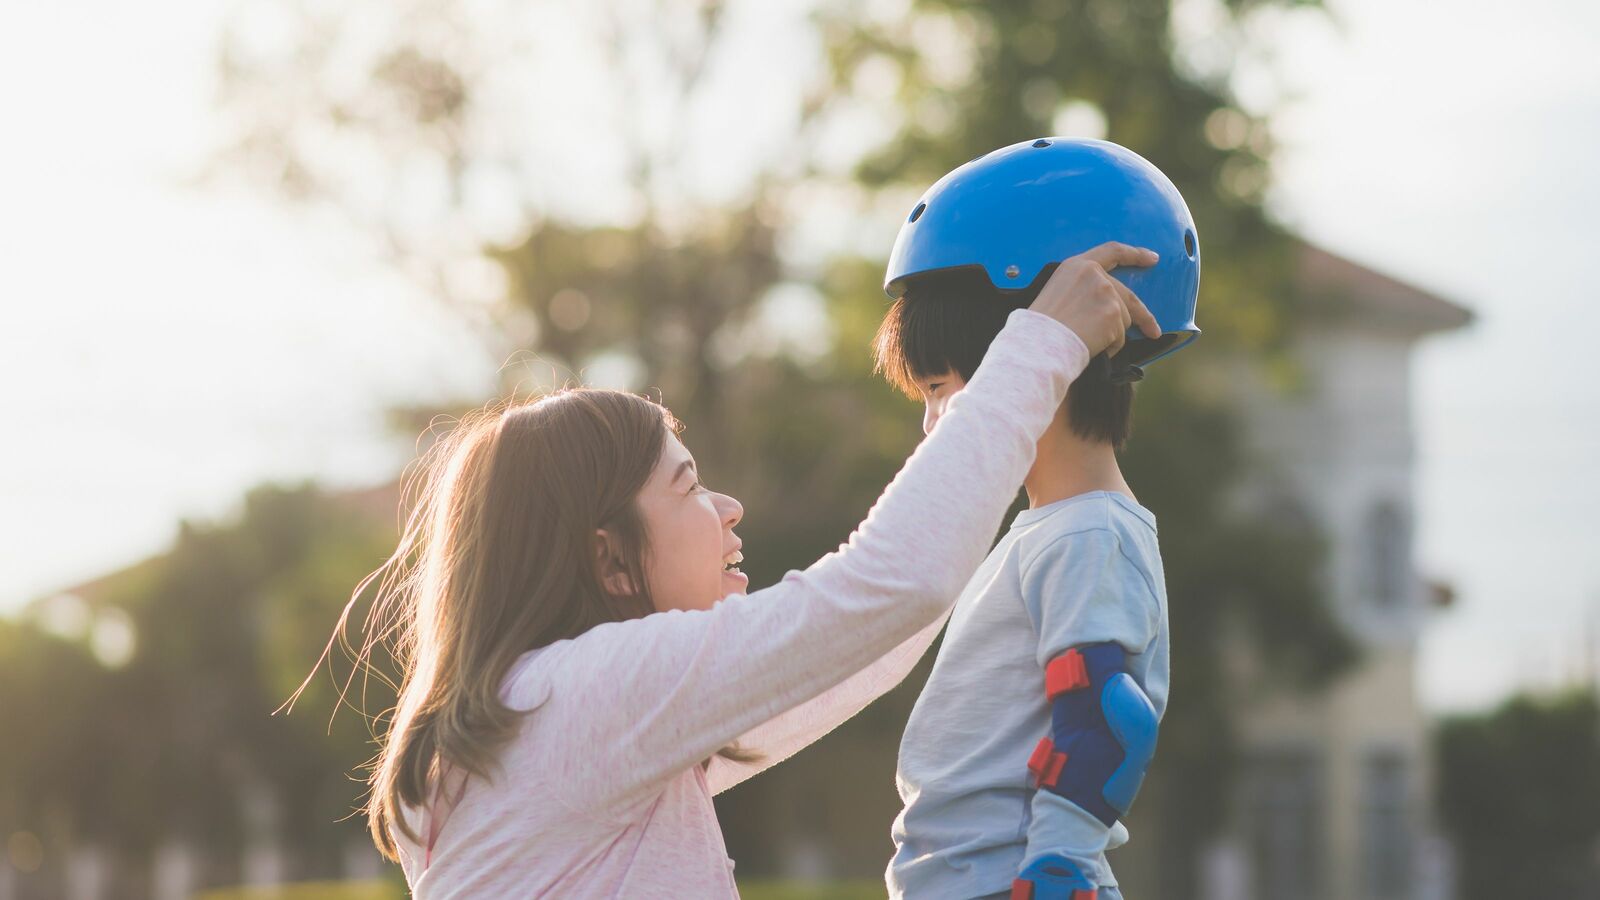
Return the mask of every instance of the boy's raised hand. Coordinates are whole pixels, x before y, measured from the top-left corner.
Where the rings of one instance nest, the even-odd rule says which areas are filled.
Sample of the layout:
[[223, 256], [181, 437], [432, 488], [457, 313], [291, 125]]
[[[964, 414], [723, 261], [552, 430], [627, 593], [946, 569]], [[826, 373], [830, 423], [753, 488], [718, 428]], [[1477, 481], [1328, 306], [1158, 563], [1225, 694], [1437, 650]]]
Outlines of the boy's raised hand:
[[1134, 324], [1150, 339], [1159, 338], [1162, 332], [1155, 318], [1131, 290], [1110, 275], [1110, 271], [1120, 266], [1151, 266], [1159, 260], [1158, 255], [1153, 251], [1116, 242], [1108, 242], [1061, 262], [1029, 308], [1058, 320], [1074, 331], [1094, 356], [1104, 351], [1113, 355], [1124, 347], [1126, 330]]

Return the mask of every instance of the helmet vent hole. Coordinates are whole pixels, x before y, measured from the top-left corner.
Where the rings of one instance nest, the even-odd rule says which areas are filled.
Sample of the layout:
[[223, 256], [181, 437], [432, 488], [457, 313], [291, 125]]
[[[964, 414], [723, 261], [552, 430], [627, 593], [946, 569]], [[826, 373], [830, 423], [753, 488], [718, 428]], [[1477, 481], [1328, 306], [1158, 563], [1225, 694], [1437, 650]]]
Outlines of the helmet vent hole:
[[1052, 142], [1042, 138], [1035, 141], [1031, 146], [1035, 148], [1042, 148], [1050, 146]]
[[1196, 245], [1195, 236], [1192, 230], [1186, 230], [1184, 236], [1184, 244], [1186, 253], [1190, 258], [1194, 258], [1197, 250]]
[[915, 222], [925, 210], [927, 205], [925, 202], [919, 202], [919, 204], [914, 208], [909, 217], [908, 222]]

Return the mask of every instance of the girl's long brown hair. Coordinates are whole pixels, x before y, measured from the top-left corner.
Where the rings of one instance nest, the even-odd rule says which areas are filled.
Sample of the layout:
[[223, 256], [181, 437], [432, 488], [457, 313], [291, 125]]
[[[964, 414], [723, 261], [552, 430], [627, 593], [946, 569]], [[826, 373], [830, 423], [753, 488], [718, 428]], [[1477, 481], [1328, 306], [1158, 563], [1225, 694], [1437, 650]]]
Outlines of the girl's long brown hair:
[[[338, 622], [334, 639], [342, 641], [350, 610], [371, 583], [379, 584], [356, 665], [372, 673], [371, 652], [381, 643], [389, 646], [402, 676], [392, 720], [370, 769], [366, 810], [373, 839], [384, 857], [399, 861], [392, 828], [421, 843], [400, 813], [401, 806], [421, 807], [446, 764], [489, 778], [499, 747], [514, 734], [522, 714], [500, 702], [501, 681], [514, 661], [527, 651], [582, 634], [597, 624], [639, 617], [655, 611], [643, 570], [648, 538], [634, 502], [660, 457], [668, 433], [682, 430], [670, 412], [650, 399], [622, 392], [572, 387], [529, 402], [496, 404], [468, 414], [409, 469], [403, 480], [405, 522], [396, 552], [358, 585]], [[618, 539], [624, 569], [636, 590], [624, 596], [606, 591], [595, 564], [594, 533], [603, 526]], [[734, 747], [724, 753], [745, 759]]]

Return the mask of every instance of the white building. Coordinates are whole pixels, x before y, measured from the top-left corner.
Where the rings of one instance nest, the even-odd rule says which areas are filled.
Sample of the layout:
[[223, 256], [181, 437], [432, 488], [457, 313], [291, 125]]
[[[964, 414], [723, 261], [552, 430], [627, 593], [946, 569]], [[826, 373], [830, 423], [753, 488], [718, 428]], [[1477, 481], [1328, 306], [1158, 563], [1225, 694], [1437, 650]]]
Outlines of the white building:
[[1277, 385], [1258, 375], [1242, 375], [1234, 387], [1245, 392], [1248, 446], [1263, 464], [1243, 501], [1279, 516], [1309, 518], [1329, 541], [1323, 574], [1333, 612], [1364, 650], [1362, 661], [1324, 692], [1310, 697], [1245, 678], [1252, 696], [1240, 723], [1243, 760], [1232, 808], [1207, 865], [1207, 896], [1232, 900], [1428, 900], [1451, 896], [1448, 857], [1433, 831], [1430, 754], [1415, 685], [1416, 645], [1430, 608], [1448, 601], [1448, 590], [1424, 581], [1413, 564], [1414, 474], [1411, 352], [1424, 337], [1467, 325], [1472, 315], [1462, 307], [1305, 244], [1299, 249], [1296, 301], [1306, 313], [1293, 340], [1297, 371]]

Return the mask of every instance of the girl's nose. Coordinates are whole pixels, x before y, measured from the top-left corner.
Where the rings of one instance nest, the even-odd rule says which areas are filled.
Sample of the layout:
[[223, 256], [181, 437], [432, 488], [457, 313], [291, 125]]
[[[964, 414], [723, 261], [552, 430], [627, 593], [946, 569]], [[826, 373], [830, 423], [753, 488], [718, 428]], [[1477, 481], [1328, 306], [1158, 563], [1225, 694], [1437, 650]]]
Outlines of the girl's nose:
[[743, 507], [735, 498], [724, 494], [718, 494], [719, 501], [723, 509], [723, 521], [726, 526], [731, 528], [741, 520], [743, 515]]

